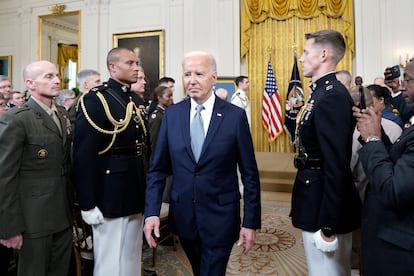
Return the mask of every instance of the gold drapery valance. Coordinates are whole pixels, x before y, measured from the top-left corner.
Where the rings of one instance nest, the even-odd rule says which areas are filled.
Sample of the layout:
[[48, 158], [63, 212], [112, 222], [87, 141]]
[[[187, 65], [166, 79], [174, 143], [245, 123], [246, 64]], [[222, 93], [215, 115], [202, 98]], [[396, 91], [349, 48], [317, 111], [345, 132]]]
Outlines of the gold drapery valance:
[[[249, 92], [251, 101], [251, 117], [252, 121], [251, 130], [256, 151], [285, 152], [293, 152], [293, 147], [290, 143], [288, 135], [284, 132], [273, 142], [268, 142], [266, 130], [262, 127], [261, 116], [262, 100], [267, 70], [267, 62], [271, 59], [272, 65], [282, 102], [283, 120], [285, 115], [285, 104], [287, 89], [291, 74], [294, 51], [300, 58], [305, 42], [305, 34], [323, 29], [334, 29], [342, 33], [346, 41], [347, 47], [345, 58], [337, 65], [337, 70], [348, 70], [352, 73], [352, 63], [354, 52], [354, 29], [353, 4], [351, 0], [242, 0], [241, 13], [241, 59], [245, 58], [250, 84]], [[305, 95], [309, 96], [307, 87], [309, 80], [302, 79]], [[301, 68], [299, 64], [300, 73], [303, 78]]]
[[[248, 51], [249, 31], [252, 23], [261, 23], [269, 18], [281, 21], [290, 19], [294, 16], [303, 19], [308, 19], [317, 17], [321, 15], [332, 18], [339, 18], [344, 21], [353, 26], [353, 11], [352, 0], [327, 0], [323, 1], [317, 0], [243, 0], [242, 6], [241, 29], [241, 56], [244, 57]], [[353, 27], [352, 29], [352, 38], [353, 36]]]

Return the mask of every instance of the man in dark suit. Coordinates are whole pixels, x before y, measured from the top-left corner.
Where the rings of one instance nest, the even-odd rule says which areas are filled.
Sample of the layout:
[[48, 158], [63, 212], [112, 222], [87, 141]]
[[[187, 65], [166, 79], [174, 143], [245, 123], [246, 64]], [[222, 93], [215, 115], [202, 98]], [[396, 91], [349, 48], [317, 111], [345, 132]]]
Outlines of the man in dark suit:
[[148, 139], [146, 121], [139, 107], [142, 103], [137, 95], [130, 91], [131, 84], [136, 82], [138, 77], [138, 63], [137, 56], [130, 50], [123, 48], [115, 48], [108, 52], [107, 65], [111, 77], [108, 82], [94, 88], [88, 93], [81, 97], [76, 120], [73, 155], [74, 155], [75, 181], [77, 189], [77, 195], [83, 220], [92, 226], [93, 234], [94, 266], [94, 275], [116, 275], [120, 276], [137, 275], [141, 270], [142, 232], [145, 189], [145, 176], [148, 159], [147, 149]]
[[[226, 267], [234, 243], [244, 246], [244, 252], [248, 253], [254, 243], [256, 229], [260, 228], [260, 188], [259, 177], [246, 113], [241, 109], [216, 97], [212, 91], [217, 78], [215, 57], [207, 53], [198, 51], [188, 53], [183, 60], [183, 83], [189, 98], [169, 108], [165, 112], [158, 138], [152, 165], [147, 176], [147, 187], [144, 232], [149, 245], [154, 248], [156, 244], [155, 238], [159, 236], [159, 214], [166, 177], [171, 173], [173, 180], [170, 192], [170, 208], [169, 223], [171, 230], [177, 234], [192, 266], [194, 275], [211, 275], [218, 276], [225, 275]], [[240, 217], [240, 193], [238, 188], [237, 163], [240, 169], [244, 186], [244, 217], [242, 223]], [[195, 141], [199, 141], [200, 136], [194, 130], [196, 122], [201, 127], [202, 148], [195, 145]]]
[[69, 116], [66, 110], [60, 106], [55, 106], [54, 99], [59, 93], [59, 83], [58, 71], [55, 65], [47, 61], [39, 61], [28, 65], [24, 71], [24, 81], [31, 95], [29, 101], [22, 106], [11, 110], [2, 116], [0, 120], [0, 186], [0, 243], [8, 247], [19, 249], [18, 269], [18, 275], [26, 276], [49, 275], [68, 275], [72, 244], [70, 192], [68, 185], [70, 147], [72, 138]]
[[331, 30], [323, 30], [315, 33], [307, 34], [303, 54], [300, 59], [304, 76], [311, 78], [312, 83], [311, 87], [312, 93], [310, 98], [298, 114], [298, 154], [295, 158], [295, 165], [298, 170], [292, 193], [292, 204], [291, 215], [293, 225], [302, 230], [308, 269], [308, 275], [349, 275], [351, 271], [350, 261], [351, 255], [352, 231], [358, 228], [360, 224], [360, 214], [361, 204], [359, 196], [353, 181], [350, 165], [352, 151], [352, 139], [355, 123], [352, 113], [353, 101], [348, 91], [336, 77], [335, 72], [336, 65], [343, 57], [345, 53], [345, 40], [339, 32]]
[[[381, 133], [381, 113], [377, 114], [373, 109], [365, 109], [362, 114], [359, 109], [354, 106], [354, 116], [358, 118], [358, 128], [361, 134], [363, 147], [359, 152], [359, 157], [369, 181], [364, 202], [361, 232], [361, 247], [364, 275], [414, 275], [414, 185], [412, 180], [414, 176], [414, 135], [413, 116], [410, 120], [410, 125], [403, 132], [393, 145], [389, 146], [383, 141], [384, 137]], [[402, 82], [402, 92], [408, 108], [414, 111], [414, 62], [412, 59], [407, 65], [404, 71], [404, 78]]]

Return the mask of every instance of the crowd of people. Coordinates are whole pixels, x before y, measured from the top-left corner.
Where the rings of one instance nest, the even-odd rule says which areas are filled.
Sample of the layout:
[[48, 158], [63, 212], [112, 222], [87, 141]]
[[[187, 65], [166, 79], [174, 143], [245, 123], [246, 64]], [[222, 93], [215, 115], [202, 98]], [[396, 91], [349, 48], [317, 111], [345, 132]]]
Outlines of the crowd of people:
[[[177, 234], [192, 265], [194, 275], [224, 275], [233, 243], [237, 241], [247, 254], [255, 239], [255, 231], [260, 228], [260, 189], [258, 173], [246, 112], [227, 101], [223, 101], [212, 92], [217, 76], [215, 58], [206, 52], [190, 52], [183, 60], [183, 79], [187, 96], [181, 103], [173, 105], [174, 78], [163, 77], [149, 96], [145, 72], [135, 53], [127, 48], [114, 48], [107, 54], [107, 66], [110, 78], [103, 83], [99, 72], [91, 69], [81, 70], [77, 75], [78, 90], [61, 89], [57, 67], [48, 61], [37, 61], [27, 65], [24, 71], [25, 94], [12, 90], [11, 80], [6, 76], [0, 76], [0, 137], [2, 153], [0, 160], [2, 177], [0, 183], [0, 234], [1, 274], [7, 274], [8, 265], [14, 249], [18, 252], [17, 275], [67, 275], [70, 268], [73, 220], [79, 217], [89, 226], [93, 245], [94, 275], [136, 275], [142, 270], [141, 259], [144, 229], [149, 247], [156, 247], [155, 237], [159, 235], [159, 205], [166, 192], [171, 206], [169, 224]], [[245, 186], [245, 219], [241, 222], [239, 182], [236, 170], [239, 166]], [[193, 132], [192, 122], [201, 120], [204, 127], [200, 133]], [[211, 235], [219, 226], [226, 225], [221, 235]], [[195, 142], [199, 138], [199, 149], [187, 146], [189, 141]], [[203, 110], [196, 111], [196, 105], [203, 105]], [[80, 214], [73, 213], [75, 203]], [[187, 149], [188, 155], [183, 156], [182, 149]], [[201, 222], [197, 217], [205, 217]]]
[[[81, 70], [77, 75], [78, 92], [61, 88], [58, 71], [55, 65], [47, 61], [37, 61], [25, 66], [23, 77], [27, 92], [13, 91], [11, 80], [6, 76], [0, 76], [0, 172], [0, 274], [5, 274], [14, 249], [18, 251], [17, 275], [68, 275], [72, 248], [73, 206], [78, 203], [80, 210], [78, 216], [90, 226], [93, 239], [94, 275], [135, 275], [143, 269], [140, 262], [144, 237], [149, 247], [156, 247], [160, 232], [160, 211], [162, 203], [167, 200], [169, 204], [169, 227], [178, 237], [195, 275], [224, 275], [233, 245], [243, 246], [246, 255], [251, 249], [261, 224], [260, 185], [250, 128], [249, 78], [241, 75], [234, 80], [237, 89], [230, 99], [226, 88], [214, 89], [217, 78], [216, 59], [206, 51], [191, 51], [182, 60], [183, 85], [187, 96], [180, 102], [173, 104], [174, 78], [162, 77], [157, 86], [149, 93], [144, 69], [135, 52], [125, 48], [113, 48], [108, 53], [106, 63], [110, 78], [103, 83], [100, 72], [90, 69]], [[402, 78], [398, 67], [386, 67], [384, 74], [365, 87], [362, 76], [353, 77], [347, 70], [336, 71], [336, 66], [344, 56], [346, 44], [343, 35], [332, 29], [307, 34], [303, 53], [299, 60], [304, 76], [311, 79], [310, 96], [297, 116], [297, 143], [294, 164], [298, 171], [293, 186], [290, 216], [295, 227], [301, 229], [309, 275], [351, 275], [353, 248], [360, 260], [358, 267], [366, 275], [409, 275], [414, 273], [414, 225], [413, 200], [414, 186], [409, 183], [414, 174], [414, 164], [411, 151], [414, 138], [414, 61], [407, 62]], [[243, 213], [239, 202], [243, 198]]]

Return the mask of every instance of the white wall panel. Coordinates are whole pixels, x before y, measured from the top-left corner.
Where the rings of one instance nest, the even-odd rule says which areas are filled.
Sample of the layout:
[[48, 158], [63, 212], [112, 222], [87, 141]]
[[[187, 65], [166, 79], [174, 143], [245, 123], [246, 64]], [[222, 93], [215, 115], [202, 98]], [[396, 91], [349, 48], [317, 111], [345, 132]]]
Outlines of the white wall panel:
[[397, 64], [401, 55], [404, 61], [407, 55], [414, 56], [414, 26], [412, 23], [412, 16], [414, 13], [414, 5], [412, 0], [397, 0], [393, 1], [387, 0], [355, 0], [354, 8], [355, 10], [355, 41], [356, 49], [354, 75], [359, 75], [363, 76], [365, 84], [371, 84], [374, 78], [378, 76], [383, 76], [383, 72], [385, 67]]
[[[244, 65], [240, 65], [239, 54], [239, 18], [240, 0], [134, 0], [8, 0], [1, 0], [0, 21], [0, 36], [7, 39], [0, 40], [0, 55], [13, 54], [13, 76], [20, 76], [25, 65], [37, 59], [38, 15], [49, 14], [48, 6], [58, 4], [66, 4], [66, 11], [82, 10], [81, 68], [97, 68], [107, 79], [106, 55], [112, 44], [112, 33], [134, 32], [161, 29], [165, 30], [165, 74], [176, 79], [175, 101], [182, 98], [181, 76], [181, 60], [184, 53], [190, 50], [200, 49], [212, 52], [217, 58], [219, 76], [236, 76], [244, 71]], [[354, 0], [355, 18], [355, 55], [353, 72], [364, 77], [365, 84], [369, 84], [377, 76], [382, 74], [384, 67], [398, 63], [400, 54], [404, 62], [406, 55], [414, 56], [414, 25], [411, 18], [414, 13], [414, 0]], [[15, 83], [16, 89], [24, 89], [23, 83]]]
[[162, 5], [161, 1], [130, 1], [122, 3], [118, 3], [116, 0], [111, 3], [111, 18], [112, 28], [120, 32], [134, 32], [138, 30], [150, 30], [155, 28], [159, 28], [162, 24], [163, 20]]

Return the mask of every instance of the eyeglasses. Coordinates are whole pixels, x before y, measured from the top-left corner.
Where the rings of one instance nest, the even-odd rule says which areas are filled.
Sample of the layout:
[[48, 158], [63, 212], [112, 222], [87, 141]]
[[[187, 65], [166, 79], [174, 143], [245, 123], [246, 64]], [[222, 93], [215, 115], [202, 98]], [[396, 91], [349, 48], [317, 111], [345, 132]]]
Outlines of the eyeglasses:
[[409, 82], [414, 80], [414, 78], [405, 78], [407, 79], [403, 79], [401, 83], [402, 83], [403, 86], [406, 86]]

